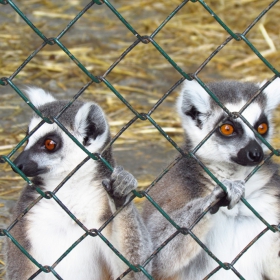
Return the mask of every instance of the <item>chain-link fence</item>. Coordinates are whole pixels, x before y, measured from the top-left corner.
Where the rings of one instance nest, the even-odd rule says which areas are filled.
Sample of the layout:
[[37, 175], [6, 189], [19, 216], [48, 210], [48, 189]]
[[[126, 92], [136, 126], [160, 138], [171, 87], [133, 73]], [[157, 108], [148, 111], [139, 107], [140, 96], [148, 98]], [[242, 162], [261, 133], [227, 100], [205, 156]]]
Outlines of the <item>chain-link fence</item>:
[[[147, 264], [174, 238], [180, 233], [188, 234], [197, 241], [202, 248], [217, 262], [217, 268], [207, 275], [206, 280], [220, 269], [230, 269], [241, 279], [245, 279], [234, 267], [236, 262], [255, 242], [269, 231], [276, 232], [280, 230], [279, 225], [272, 225], [262, 218], [243, 197], [242, 201], [264, 224], [267, 228], [258, 234], [240, 253], [231, 263], [224, 263], [211, 253], [207, 247], [195, 236], [192, 230], [195, 224], [186, 230], [177, 225], [169, 216], [152, 198], [149, 194], [150, 189], [178, 162], [183, 158], [188, 157], [194, 158], [210, 177], [226, 191], [226, 189], [201, 161], [197, 159], [195, 153], [207, 140], [212, 134], [207, 135], [201, 143], [192, 151], [185, 153], [179, 146], [152, 117], [155, 111], [185, 79], [190, 80], [195, 79], [208, 93], [221, 108], [230, 116], [232, 114], [198, 76], [198, 75], [215, 56], [232, 41], [243, 42], [250, 48], [252, 53], [256, 54], [264, 65], [270, 69], [272, 78], [264, 85], [262, 89], [269, 85], [276, 77], [280, 77], [279, 71], [263, 56], [249, 39], [250, 32], [259, 21], [272, 9], [277, 9], [277, 0], [271, 2], [255, 19], [246, 29], [237, 33], [231, 30], [224, 22], [219, 15], [212, 10], [203, 0], [182, 1], [150, 35], [139, 34], [135, 28], [122, 16], [111, 2], [99, 0], [91, 1], [82, 9], [56, 37], [46, 37], [44, 33], [32, 23], [28, 14], [23, 14], [22, 9], [10, 0], [0, 0], [0, 5], [9, 5], [30, 27], [30, 32], [35, 32], [42, 40], [42, 44], [33, 51], [10, 77], [1, 77], [0, 86], [10, 86], [36, 114], [42, 118], [42, 123], [56, 123], [85, 153], [90, 159], [101, 161], [112, 171], [110, 164], [103, 158], [102, 154], [92, 154], [76, 139], [66, 129], [59, 120], [59, 116], [84, 93], [87, 88], [94, 83], [104, 83], [127, 108], [135, 115], [115, 136], [110, 143], [111, 147], [118, 137], [127, 130], [138, 120], [148, 122], [157, 129], [164, 138], [171, 143], [181, 155], [173, 162], [155, 179], [145, 191], [135, 191], [132, 200], [136, 197], [145, 197], [174, 227], [175, 233], [158, 248], [154, 252], [144, 263], [134, 266], [117, 251], [103, 235], [101, 231], [115, 218], [114, 214], [100, 229], [94, 229], [94, 235], [91, 231], [85, 233], [93, 238], [101, 238], [112, 250], [112, 254], [118, 255], [127, 265], [127, 270], [122, 274], [121, 278], [131, 271], [142, 271], [149, 279], [153, 279], [146, 269]], [[71, 59], [76, 66], [80, 68], [90, 81], [84, 85], [64, 109], [56, 116], [46, 117], [33, 105], [14, 82], [14, 79], [34, 57], [47, 46], [57, 46]], [[94, 9], [96, 5], [102, 5], [104, 9], [109, 9], [114, 16], [136, 37], [135, 41], [129, 46], [107, 70], [102, 76], [96, 76], [81, 63], [78, 56], [74, 56], [62, 42], [62, 38], [77, 21], [90, 9]], [[135, 49], [138, 44], [150, 44], [174, 67], [181, 77], [154, 105], [147, 113], [139, 112], [124, 98], [121, 92], [115, 88], [107, 78], [109, 74], [121, 61], [125, 60], [127, 55]], [[157, 41], [156, 36], [164, 29], [165, 25], [183, 9], [185, 5], [201, 5], [229, 35], [225, 41], [217, 44], [216, 48], [194, 73], [187, 73], [177, 64]], [[58, 279], [62, 279], [55, 270], [56, 265], [71, 252], [74, 247], [79, 246], [80, 239], [73, 245], [53, 264], [43, 265], [37, 262], [13, 236], [11, 231], [18, 223], [39, 200], [36, 200], [14, 221], [5, 229], [0, 229], [0, 235], [4, 238], [9, 238], [19, 249], [19, 254], [24, 254], [38, 267], [38, 271], [30, 279], [36, 278], [37, 273], [51, 273]], [[75, 222], [81, 226], [79, 221], [56, 195], [55, 192], [45, 192], [37, 186], [20, 170], [13, 164], [13, 156], [26, 142], [38, 127], [34, 131], [30, 132], [9, 154], [1, 156], [1, 162], [9, 164], [29, 185], [34, 187], [43, 200], [52, 198], [61, 207], [61, 211], [65, 211]], [[262, 164], [255, 167], [245, 180], [246, 181], [257, 172], [259, 168], [273, 156], [279, 156], [279, 151], [272, 146], [263, 137], [258, 136], [271, 151], [270, 155]], [[245, 106], [238, 114], [239, 118], [253, 130], [249, 123], [241, 114], [246, 108]], [[247, 106], [262, 93], [260, 89], [255, 95], [253, 99], [247, 102]], [[196, 221], [197, 224], [209, 210], [210, 206]], [[70, 178], [66, 177], [61, 183], [60, 188]], [[70, 174], [70, 177], [80, 166]]]

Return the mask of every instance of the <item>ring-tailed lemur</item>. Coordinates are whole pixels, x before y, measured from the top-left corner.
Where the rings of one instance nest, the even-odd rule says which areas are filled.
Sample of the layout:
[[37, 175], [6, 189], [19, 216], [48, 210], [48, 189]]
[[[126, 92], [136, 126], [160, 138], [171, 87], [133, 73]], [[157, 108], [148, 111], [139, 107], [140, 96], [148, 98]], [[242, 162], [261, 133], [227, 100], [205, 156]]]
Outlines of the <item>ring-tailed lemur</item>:
[[[40, 265], [54, 266], [54, 270], [65, 280], [90, 279], [94, 280], [115, 279], [129, 267], [109, 248], [109, 246], [97, 236], [84, 236], [85, 232], [53, 199], [43, 199], [34, 206], [29, 211], [14, 227], [10, 232], [14, 237]], [[100, 161], [90, 159], [74, 173], [57, 192], [56, 196], [87, 229], [99, 229], [118, 207], [126, 202], [132, 189], [136, 189], [137, 183], [132, 175], [119, 166], [114, 169], [113, 173]], [[45, 191], [53, 191], [60, 183], [87, 155], [54, 123], [50, 124], [45, 123], [30, 137], [24, 151], [15, 159], [14, 163], [26, 176], [31, 177], [35, 186]], [[101, 232], [125, 258], [133, 264], [141, 264], [150, 253], [151, 245], [147, 232], [133, 203], [129, 203]], [[110, 134], [108, 125], [103, 112], [97, 104], [90, 102], [75, 101], [58, 119], [78, 141], [92, 153], [100, 153], [110, 140]], [[7, 247], [7, 280], [22, 280], [27, 279], [39, 269], [9, 240]], [[56, 101], [53, 96], [41, 89], [31, 88], [26, 92], [32, 102], [41, 112], [44, 116], [54, 117], [67, 105], [67, 101]], [[21, 195], [16, 205], [13, 217], [15, 219], [39, 196], [34, 187], [26, 186]], [[75, 248], [56, 265], [56, 261], [80, 238], [85, 238]], [[29, 125], [30, 132], [42, 121], [40, 117], [34, 115]], [[110, 164], [114, 166], [111, 150], [107, 148], [102, 155]], [[146, 279], [143, 273], [130, 273], [123, 279]], [[34, 279], [57, 279], [51, 272], [47, 273], [42, 272]]]
[[[246, 246], [259, 234], [263, 231], [266, 227], [243, 202], [238, 202], [243, 195], [253, 208], [270, 224], [277, 226], [280, 222], [280, 179], [278, 173], [279, 165], [267, 161], [245, 184], [244, 180], [254, 167], [262, 162], [268, 149], [240, 118], [233, 118], [228, 116], [196, 81], [185, 81], [177, 105], [186, 136], [184, 148], [184, 152], [192, 151], [197, 144], [212, 130], [216, 127], [214, 134], [197, 150], [196, 155], [206, 166], [226, 187], [228, 193], [217, 206], [212, 208], [192, 230], [198, 237], [222, 263], [231, 263]], [[150, 194], [154, 199], [180, 227], [189, 227], [197, 218], [199, 214], [218, 198], [223, 196], [223, 192], [197, 163], [193, 158], [183, 158], [151, 189]], [[219, 266], [190, 236], [179, 234], [162, 249], [154, 259], [153, 266], [153, 275], [155, 279], [185, 279], [197, 280], [202, 279]], [[255, 243], [232, 265], [246, 280], [260, 280], [264, 278], [272, 280], [280, 280], [280, 237], [279, 232], [268, 231]], [[263, 138], [270, 141], [273, 132], [272, 113], [280, 102], [280, 79], [276, 78], [242, 113], [246, 119]], [[210, 83], [208, 87], [231, 112], [238, 112], [247, 101], [259, 90], [259, 86], [251, 83], [244, 83], [232, 81]], [[143, 207], [143, 217], [150, 232], [155, 249], [177, 230], [148, 202]], [[210, 279], [229, 280], [239, 279], [231, 269], [227, 270], [220, 268]], [[228, 209], [223, 208], [218, 207], [228, 205]]]

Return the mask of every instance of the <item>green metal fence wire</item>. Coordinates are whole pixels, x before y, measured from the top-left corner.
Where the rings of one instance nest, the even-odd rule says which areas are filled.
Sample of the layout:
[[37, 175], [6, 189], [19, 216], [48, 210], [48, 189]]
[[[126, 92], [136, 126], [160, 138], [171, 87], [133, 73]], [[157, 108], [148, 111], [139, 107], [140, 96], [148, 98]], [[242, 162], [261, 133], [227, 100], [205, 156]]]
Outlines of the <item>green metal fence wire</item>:
[[[185, 153], [177, 144], [152, 117], [153, 113], [174, 90], [186, 79], [191, 80], [195, 79], [224, 111], [228, 115], [234, 118], [240, 118], [271, 151], [270, 155], [251, 172], [244, 181], [248, 181], [272, 156], [280, 156], [279, 151], [273, 147], [260, 136], [241, 114], [249, 105], [276, 77], [280, 77], [280, 72], [264, 58], [247, 36], [250, 31], [261, 18], [271, 9], [275, 6], [278, 0], [272, 1], [242, 33], [233, 32], [210, 7], [202, 0], [185, 0], [149, 35], [141, 35], [133, 27], [118, 11], [109, 0], [94, 0], [89, 2], [70, 22], [57, 37], [47, 38], [32, 22], [12, 0], [0, 0], [0, 5], [9, 5], [30, 27], [30, 32], [34, 31], [42, 40], [42, 44], [18, 67], [10, 77], [0, 77], [0, 85], [5, 86], [9, 85], [30, 107], [42, 120], [9, 154], [1, 156], [1, 163], [7, 162], [29, 185], [34, 187], [41, 196], [31, 203], [23, 213], [5, 229], [0, 229], [0, 236], [10, 238], [23, 254], [37, 266], [39, 270], [29, 278], [34, 279], [39, 273], [51, 273], [58, 279], [62, 279], [55, 269], [59, 262], [69, 254], [82, 240], [88, 236], [102, 239], [112, 250], [112, 254], [116, 254], [121, 260], [127, 264], [128, 268], [118, 279], [122, 278], [131, 271], [142, 271], [148, 279], [153, 279], [144, 267], [172, 240], [179, 234], [190, 235], [217, 263], [217, 267], [204, 278], [209, 278], [222, 268], [227, 270], [231, 269], [240, 280], [245, 278], [233, 267], [239, 258], [260, 238], [269, 231], [275, 232], [280, 231], [280, 225], [272, 225], [262, 218], [252, 206], [242, 197], [242, 201], [267, 227], [255, 237], [238, 255], [231, 263], [224, 263], [215, 256], [195, 235], [192, 230], [209, 210], [211, 206], [206, 209], [189, 228], [183, 228], [176, 224], [168, 215], [152, 198], [149, 194], [150, 189], [175, 165], [184, 157], [194, 158], [197, 162], [214, 181], [226, 192], [225, 187], [196, 156], [197, 150], [209, 139], [216, 129], [216, 127], [191, 151]], [[109, 145], [113, 145], [117, 138], [137, 120], [148, 121], [166, 138], [180, 154], [150, 185], [145, 191], [135, 191], [128, 204], [136, 197], [146, 197], [153, 205], [176, 229], [175, 233], [162, 243], [144, 263], [134, 266], [103, 236], [102, 231], [127, 204], [111, 216], [101, 228], [88, 230], [57, 197], [56, 193], [77, 170], [88, 160], [100, 160], [112, 171], [110, 164], [102, 157], [102, 153], [98, 154], [92, 154], [68, 132], [58, 119], [76, 99], [77, 100], [92, 83], [104, 83], [131, 111], [135, 115], [115, 136]], [[57, 46], [90, 78], [90, 82], [83, 86], [80, 90], [58, 115], [47, 118], [34, 106], [15, 84], [13, 80], [20, 72], [46, 45]], [[273, 76], [255, 95], [238, 113], [231, 113], [217, 97], [198, 76], [202, 69], [232, 40], [245, 43], [272, 72]], [[77, 164], [76, 168], [51, 192], [45, 192], [31, 182], [22, 171], [15, 166], [11, 158], [36, 130], [45, 123], [55, 123], [84, 151], [87, 156], [82, 162]], [[136, 39], [107, 70], [102, 76], [97, 76], [92, 73], [62, 44], [61, 39], [76, 22], [81, 17], [90, 9], [94, 9], [94, 5], [102, 5], [104, 9], [109, 9], [136, 38]], [[155, 104], [148, 113], [139, 113], [105, 77], [140, 43], [145, 44], [152, 44], [157, 51], [174, 67], [181, 77]], [[155, 37], [176, 14], [186, 5], [194, 5], [195, 1], [203, 7], [221, 26], [228, 34], [227, 39], [219, 45], [197, 69], [194, 73], [186, 73], [165, 51], [156, 41]], [[12, 228], [16, 226], [19, 220], [29, 212], [41, 199], [53, 199], [84, 231], [84, 235], [79, 238], [53, 265], [41, 266], [17, 241], [10, 232]]]

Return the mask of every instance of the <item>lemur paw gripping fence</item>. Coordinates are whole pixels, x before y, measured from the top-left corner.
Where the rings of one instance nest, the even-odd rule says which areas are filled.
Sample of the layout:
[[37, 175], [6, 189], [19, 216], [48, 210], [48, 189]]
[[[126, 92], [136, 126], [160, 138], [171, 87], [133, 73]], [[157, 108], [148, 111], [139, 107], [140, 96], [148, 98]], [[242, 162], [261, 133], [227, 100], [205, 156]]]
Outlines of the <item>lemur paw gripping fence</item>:
[[[226, 192], [225, 187], [196, 156], [197, 151], [214, 132], [216, 128], [212, 130], [194, 150], [185, 153], [179, 146], [152, 117], [153, 113], [185, 79], [191, 80], [195, 79], [225, 112], [229, 117], [241, 119], [271, 151], [270, 155], [260, 164], [254, 168], [244, 181], [248, 181], [272, 156], [279, 156], [279, 151], [258, 134], [243, 116], [242, 113], [259, 94], [275, 79], [280, 76], [279, 72], [258, 50], [249, 39], [250, 32], [259, 21], [272, 9], [277, 9], [277, 0], [271, 2], [255, 19], [247, 28], [239, 33], [232, 31], [215, 11], [202, 0], [182, 1], [150, 35], [140, 34], [118, 11], [112, 3], [106, 0], [94, 0], [89, 2], [56, 37], [47, 37], [31, 21], [28, 14], [24, 14], [21, 9], [22, 3], [18, 7], [12, 0], [0, 0], [0, 5], [9, 5], [30, 27], [30, 32], [35, 32], [42, 40], [42, 44], [35, 49], [30, 56], [26, 58], [10, 77], [0, 77], [0, 86], [10, 86], [30, 107], [42, 120], [35, 129], [28, 134], [9, 154], [1, 156], [1, 163], [7, 162], [30, 186], [34, 187], [40, 196], [14, 221], [6, 228], [0, 230], [1, 238], [9, 238], [27, 258], [37, 266], [39, 270], [29, 278], [34, 280], [39, 273], [51, 273], [58, 279], [63, 279], [56, 271], [56, 266], [85, 238], [101, 238], [112, 250], [112, 254], [116, 254], [128, 267], [118, 279], [121, 279], [131, 271], [137, 272], [142, 271], [148, 279], [154, 279], [144, 268], [169, 242], [180, 234], [189, 235], [217, 262], [217, 267], [204, 278], [209, 278], [221, 269], [232, 270], [240, 280], [245, 278], [235, 269], [235, 264], [250, 247], [269, 231], [275, 232], [280, 231], [280, 225], [272, 225], [262, 218], [243, 197], [242, 201], [267, 227], [255, 237], [230, 263], [226, 263], [216, 257], [195, 235], [192, 230], [208, 211], [212, 205], [205, 209], [202, 215], [198, 216], [194, 224], [189, 228], [183, 228], [170, 218], [168, 214], [149, 196], [149, 191], [175, 164], [185, 157], [192, 157], [219, 186]], [[72, 175], [88, 160], [95, 160], [102, 161], [112, 171], [111, 165], [102, 157], [102, 152], [98, 154], [91, 154], [61, 123], [59, 118], [75, 100], [79, 98], [92, 83], [104, 83], [127, 108], [135, 115], [115, 136], [110, 143], [111, 147], [119, 136], [138, 120], [148, 122], [157, 129], [164, 138], [171, 143], [180, 154], [150, 185], [145, 191], [135, 191], [129, 203], [136, 197], [146, 197], [150, 202], [174, 227], [175, 232], [142, 263], [136, 266], [131, 264], [121, 253], [117, 251], [109, 241], [103, 236], [102, 231], [126, 205], [125, 205], [110, 217], [102, 227], [97, 229], [87, 229], [56, 195], [57, 192]], [[23, 68], [47, 45], [52, 46], [58, 46], [73, 62], [74, 67], [79, 67], [90, 80], [83, 86], [58, 115], [49, 117], [43, 116], [39, 110], [33, 105], [13, 81]], [[273, 76], [263, 85], [251, 100], [237, 113], [230, 112], [198, 76], [204, 67], [232, 40], [245, 43], [264, 65], [269, 68]], [[37, 129], [45, 123], [56, 123], [85, 153], [85, 160], [77, 164], [76, 168], [51, 192], [45, 192], [35, 185], [13, 163], [12, 157]], [[94, 9], [97, 5], [102, 5], [102, 9], [109, 9], [114, 16], [135, 36], [135, 40], [101, 76], [96, 76], [81, 63], [78, 56], [74, 56], [66, 46], [62, 43], [61, 39], [78, 20], [90, 9]], [[139, 44], [150, 44], [174, 67], [181, 77], [154, 105], [148, 113], [138, 112], [108, 80], [107, 76]], [[179, 11], [183, 10], [185, 5], [201, 5], [229, 35], [225, 41], [217, 45], [215, 50], [209, 56], [193, 73], [186, 73], [168, 54], [156, 40], [156, 35], [164, 29], [165, 25], [175, 17]], [[17, 242], [10, 232], [12, 228], [17, 226], [18, 221], [42, 199], [54, 199], [61, 208], [61, 211], [65, 211], [85, 232], [54, 264], [41, 264], [29, 254], [23, 246]]]

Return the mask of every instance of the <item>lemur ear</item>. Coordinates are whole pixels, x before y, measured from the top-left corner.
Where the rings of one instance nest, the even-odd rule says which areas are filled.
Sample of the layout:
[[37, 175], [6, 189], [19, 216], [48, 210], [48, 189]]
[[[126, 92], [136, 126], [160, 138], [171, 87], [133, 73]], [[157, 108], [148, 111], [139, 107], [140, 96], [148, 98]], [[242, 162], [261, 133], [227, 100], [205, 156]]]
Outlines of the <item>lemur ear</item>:
[[181, 89], [180, 95], [177, 101], [177, 109], [182, 119], [189, 117], [197, 123], [195, 124], [199, 127], [201, 126], [205, 118], [205, 116], [209, 115], [210, 109], [210, 97], [206, 91], [195, 80], [191, 81], [185, 80], [182, 86], [182, 91]]
[[24, 91], [29, 99], [33, 104], [34, 106], [38, 108], [39, 106], [55, 101], [56, 99], [49, 93], [40, 88], [33, 87], [29, 87], [24, 90]]
[[[280, 78], [276, 78], [273, 82], [266, 87], [263, 91], [267, 98], [267, 104], [266, 109], [270, 111], [274, 110], [279, 104], [280, 102]], [[261, 87], [267, 82], [266, 80], [259, 84], [259, 87]]]
[[103, 112], [101, 108], [97, 104], [89, 102], [82, 105], [75, 116], [74, 129], [76, 135], [82, 137], [83, 145], [88, 146], [95, 142], [96, 142], [95, 146], [100, 144], [101, 148], [107, 138], [109, 130], [108, 125]]

